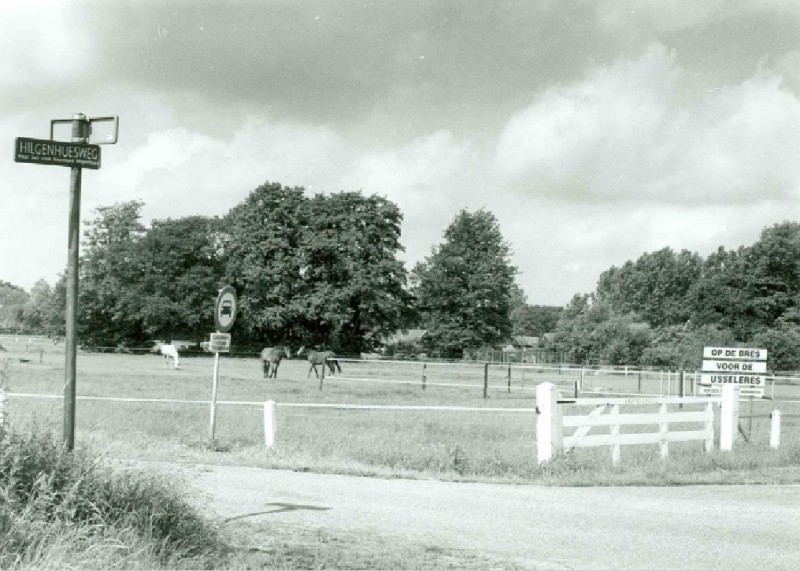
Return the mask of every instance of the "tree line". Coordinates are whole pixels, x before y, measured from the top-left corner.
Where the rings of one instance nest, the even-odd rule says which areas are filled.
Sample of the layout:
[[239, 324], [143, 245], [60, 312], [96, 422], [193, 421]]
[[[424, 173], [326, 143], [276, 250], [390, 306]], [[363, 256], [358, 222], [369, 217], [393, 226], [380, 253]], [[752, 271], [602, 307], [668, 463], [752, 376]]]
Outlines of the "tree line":
[[[303, 188], [268, 182], [252, 191], [247, 198], [220, 217], [194, 216], [153, 221], [148, 229], [141, 223], [142, 202], [135, 200], [97, 208], [87, 225], [81, 245], [78, 338], [83, 347], [142, 347], [156, 339], [204, 339], [213, 329], [213, 308], [218, 289], [228, 283], [236, 289], [239, 301], [238, 318], [231, 333], [237, 347], [255, 347], [282, 343], [331, 348], [345, 355], [375, 350], [387, 335], [411, 327], [425, 327], [429, 332], [427, 349], [439, 357], [460, 357], [462, 348], [504, 343], [513, 332], [542, 333], [555, 324], [552, 309], [529, 306], [515, 281], [516, 269], [509, 263], [510, 249], [493, 214], [484, 210], [460, 212], [445, 232], [443, 244], [434, 247], [431, 255], [408, 272], [400, 258], [400, 209], [386, 198], [354, 192], [307, 196]], [[63, 275], [52, 287], [43, 280], [36, 283], [19, 317], [21, 327], [53, 336], [64, 335], [65, 279]]]
[[[511, 250], [494, 215], [485, 209], [458, 212], [428, 256], [408, 271], [399, 257], [402, 212], [388, 199], [355, 191], [308, 196], [304, 189], [267, 181], [220, 217], [196, 216], [155, 220], [146, 228], [141, 221], [142, 202], [135, 200], [97, 208], [85, 229], [80, 263], [79, 342], [85, 347], [144, 347], [155, 339], [205, 339], [213, 329], [213, 308], [218, 289], [230, 283], [237, 291], [240, 307], [232, 333], [238, 348], [283, 344], [315, 346], [350, 355], [377, 350], [389, 334], [413, 327], [428, 331], [415, 349], [436, 357], [459, 358], [467, 351], [507, 344], [514, 334], [542, 338], [542, 348], [570, 363], [644, 366], [664, 368], [699, 368], [703, 345], [748, 345], [768, 348], [771, 370], [800, 370], [800, 224], [787, 221], [764, 229], [756, 243], [730, 251], [722, 247], [705, 258], [695, 253], [664, 248], [602, 272], [593, 293], [576, 294], [564, 308], [529, 305], [517, 281], [518, 271], [510, 262]], [[64, 334], [65, 282], [63, 274], [52, 286], [40, 279], [29, 293], [0, 281], [0, 313], [6, 330], [13, 328], [56, 336]]]
[[686, 250], [676, 252], [668, 248], [645, 254], [619, 267], [612, 267], [601, 274], [594, 293], [575, 295], [562, 312], [549, 347], [564, 353], [570, 361], [580, 363], [600, 363], [695, 369], [701, 367], [703, 346], [750, 346], [768, 348], [770, 370], [800, 370], [800, 223], [785, 221], [764, 229], [754, 244], [730, 250], [720, 247], [705, 259]]

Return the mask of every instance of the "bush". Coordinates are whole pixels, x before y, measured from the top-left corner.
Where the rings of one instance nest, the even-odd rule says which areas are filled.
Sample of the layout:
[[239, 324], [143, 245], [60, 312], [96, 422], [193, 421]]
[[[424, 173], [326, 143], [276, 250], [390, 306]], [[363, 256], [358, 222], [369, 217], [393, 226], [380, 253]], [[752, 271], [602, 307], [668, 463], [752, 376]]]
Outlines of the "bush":
[[[0, 569], [40, 567], [70, 568], [75, 567], [104, 568], [165, 567], [216, 568], [228, 552], [219, 529], [196, 512], [166, 480], [133, 472], [118, 473], [104, 467], [87, 452], [67, 452], [50, 433], [34, 430], [26, 434], [9, 431], [0, 442]], [[57, 552], [58, 562], [52, 562], [54, 544], [64, 546], [65, 553]], [[94, 558], [85, 562], [87, 548]], [[76, 562], [71, 557], [80, 557], [84, 561]]]

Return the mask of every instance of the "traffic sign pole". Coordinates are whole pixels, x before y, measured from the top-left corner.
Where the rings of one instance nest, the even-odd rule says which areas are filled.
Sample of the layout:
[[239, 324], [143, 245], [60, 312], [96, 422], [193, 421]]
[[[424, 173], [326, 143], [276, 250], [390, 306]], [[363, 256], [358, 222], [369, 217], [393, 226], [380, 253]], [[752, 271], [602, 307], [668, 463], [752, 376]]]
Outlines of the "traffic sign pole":
[[217, 395], [219, 368], [219, 352], [215, 351], [213, 372], [212, 395], [212, 399], [210, 413], [210, 417], [209, 440], [213, 441], [215, 436], [215, 416]]
[[219, 371], [219, 353], [223, 351], [230, 352], [230, 334], [228, 334], [235, 321], [238, 303], [235, 289], [230, 286], [226, 286], [219, 290], [214, 310], [214, 318], [217, 332], [211, 335], [209, 346], [215, 354], [212, 387], [212, 395], [210, 417], [209, 439], [213, 442], [215, 433], [215, 418]]
[[[74, 450], [75, 427], [77, 342], [76, 338], [77, 302], [79, 282], [78, 273], [81, 187], [82, 168], [74, 165], [71, 169], [68, 238], [68, 256], [66, 290], [65, 378], [64, 399], [64, 445], [68, 451]], [[72, 128], [72, 141], [78, 143], [86, 143], [86, 129], [87, 121], [85, 115], [77, 113], [73, 115]]]

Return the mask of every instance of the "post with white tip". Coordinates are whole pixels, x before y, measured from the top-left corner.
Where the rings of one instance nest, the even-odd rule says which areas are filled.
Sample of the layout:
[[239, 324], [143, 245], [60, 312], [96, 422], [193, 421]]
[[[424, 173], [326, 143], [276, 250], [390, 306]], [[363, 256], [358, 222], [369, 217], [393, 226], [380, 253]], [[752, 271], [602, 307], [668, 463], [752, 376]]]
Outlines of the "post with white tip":
[[537, 456], [540, 464], [549, 460], [559, 451], [563, 448], [563, 430], [561, 412], [558, 406], [558, 391], [556, 385], [545, 382], [536, 386], [537, 434]]
[[720, 415], [720, 450], [731, 451], [738, 431], [739, 409], [739, 386], [731, 384], [726, 384], [722, 386]]
[[772, 411], [770, 416], [771, 420], [771, 425], [770, 440], [769, 444], [770, 448], [778, 449], [780, 442], [780, 436], [781, 414], [780, 410], [776, 409]]
[[264, 403], [264, 424], [265, 446], [269, 448], [273, 447], [275, 440], [276, 426], [275, 401], [269, 400]]

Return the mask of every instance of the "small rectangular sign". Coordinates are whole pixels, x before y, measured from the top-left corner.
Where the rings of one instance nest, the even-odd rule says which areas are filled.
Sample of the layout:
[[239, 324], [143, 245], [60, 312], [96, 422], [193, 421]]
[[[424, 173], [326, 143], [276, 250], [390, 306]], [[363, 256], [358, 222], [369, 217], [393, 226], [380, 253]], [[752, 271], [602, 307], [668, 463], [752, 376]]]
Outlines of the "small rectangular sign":
[[768, 370], [766, 361], [734, 361], [708, 360], [704, 359], [702, 365], [702, 370], [705, 372], [709, 371], [712, 372], [751, 373], [764, 373]]
[[218, 353], [223, 352], [230, 352], [231, 340], [231, 334], [225, 333], [211, 333], [210, 336], [209, 347], [209, 351]]
[[765, 361], [767, 360], [767, 350], [760, 348], [737, 348], [713, 347], [705, 346], [703, 352], [703, 359], [743, 359]]
[[101, 155], [100, 146], [90, 144], [54, 141], [19, 137], [15, 141], [15, 162], [98, 169], [101, 165]]
[[633, 405], [638, 404], [658, 404], [660, 400], [656, 397], [630, 397], [628, 398], [623, 398], [619, 404], [629, 404]]
[[[764, 393], [764, 387], [740, 386], [739, 394], [740, 398], [745, 397], [749, 398], [752, 397], [763, 397]], [[717, 396], [721, 395], [722, 391], [721, 385], [717, 384], [716, 385], [706, 386], [700, 386], [698, 389], [698, 394], [705, 395]]]
[[763, 387], [765, 384], [765, 377], [762, 375], [752, 375], [732, 373], [702, 373], [700, 385], [712, 385], [733, 384], [755, 386], [759, 386]]

